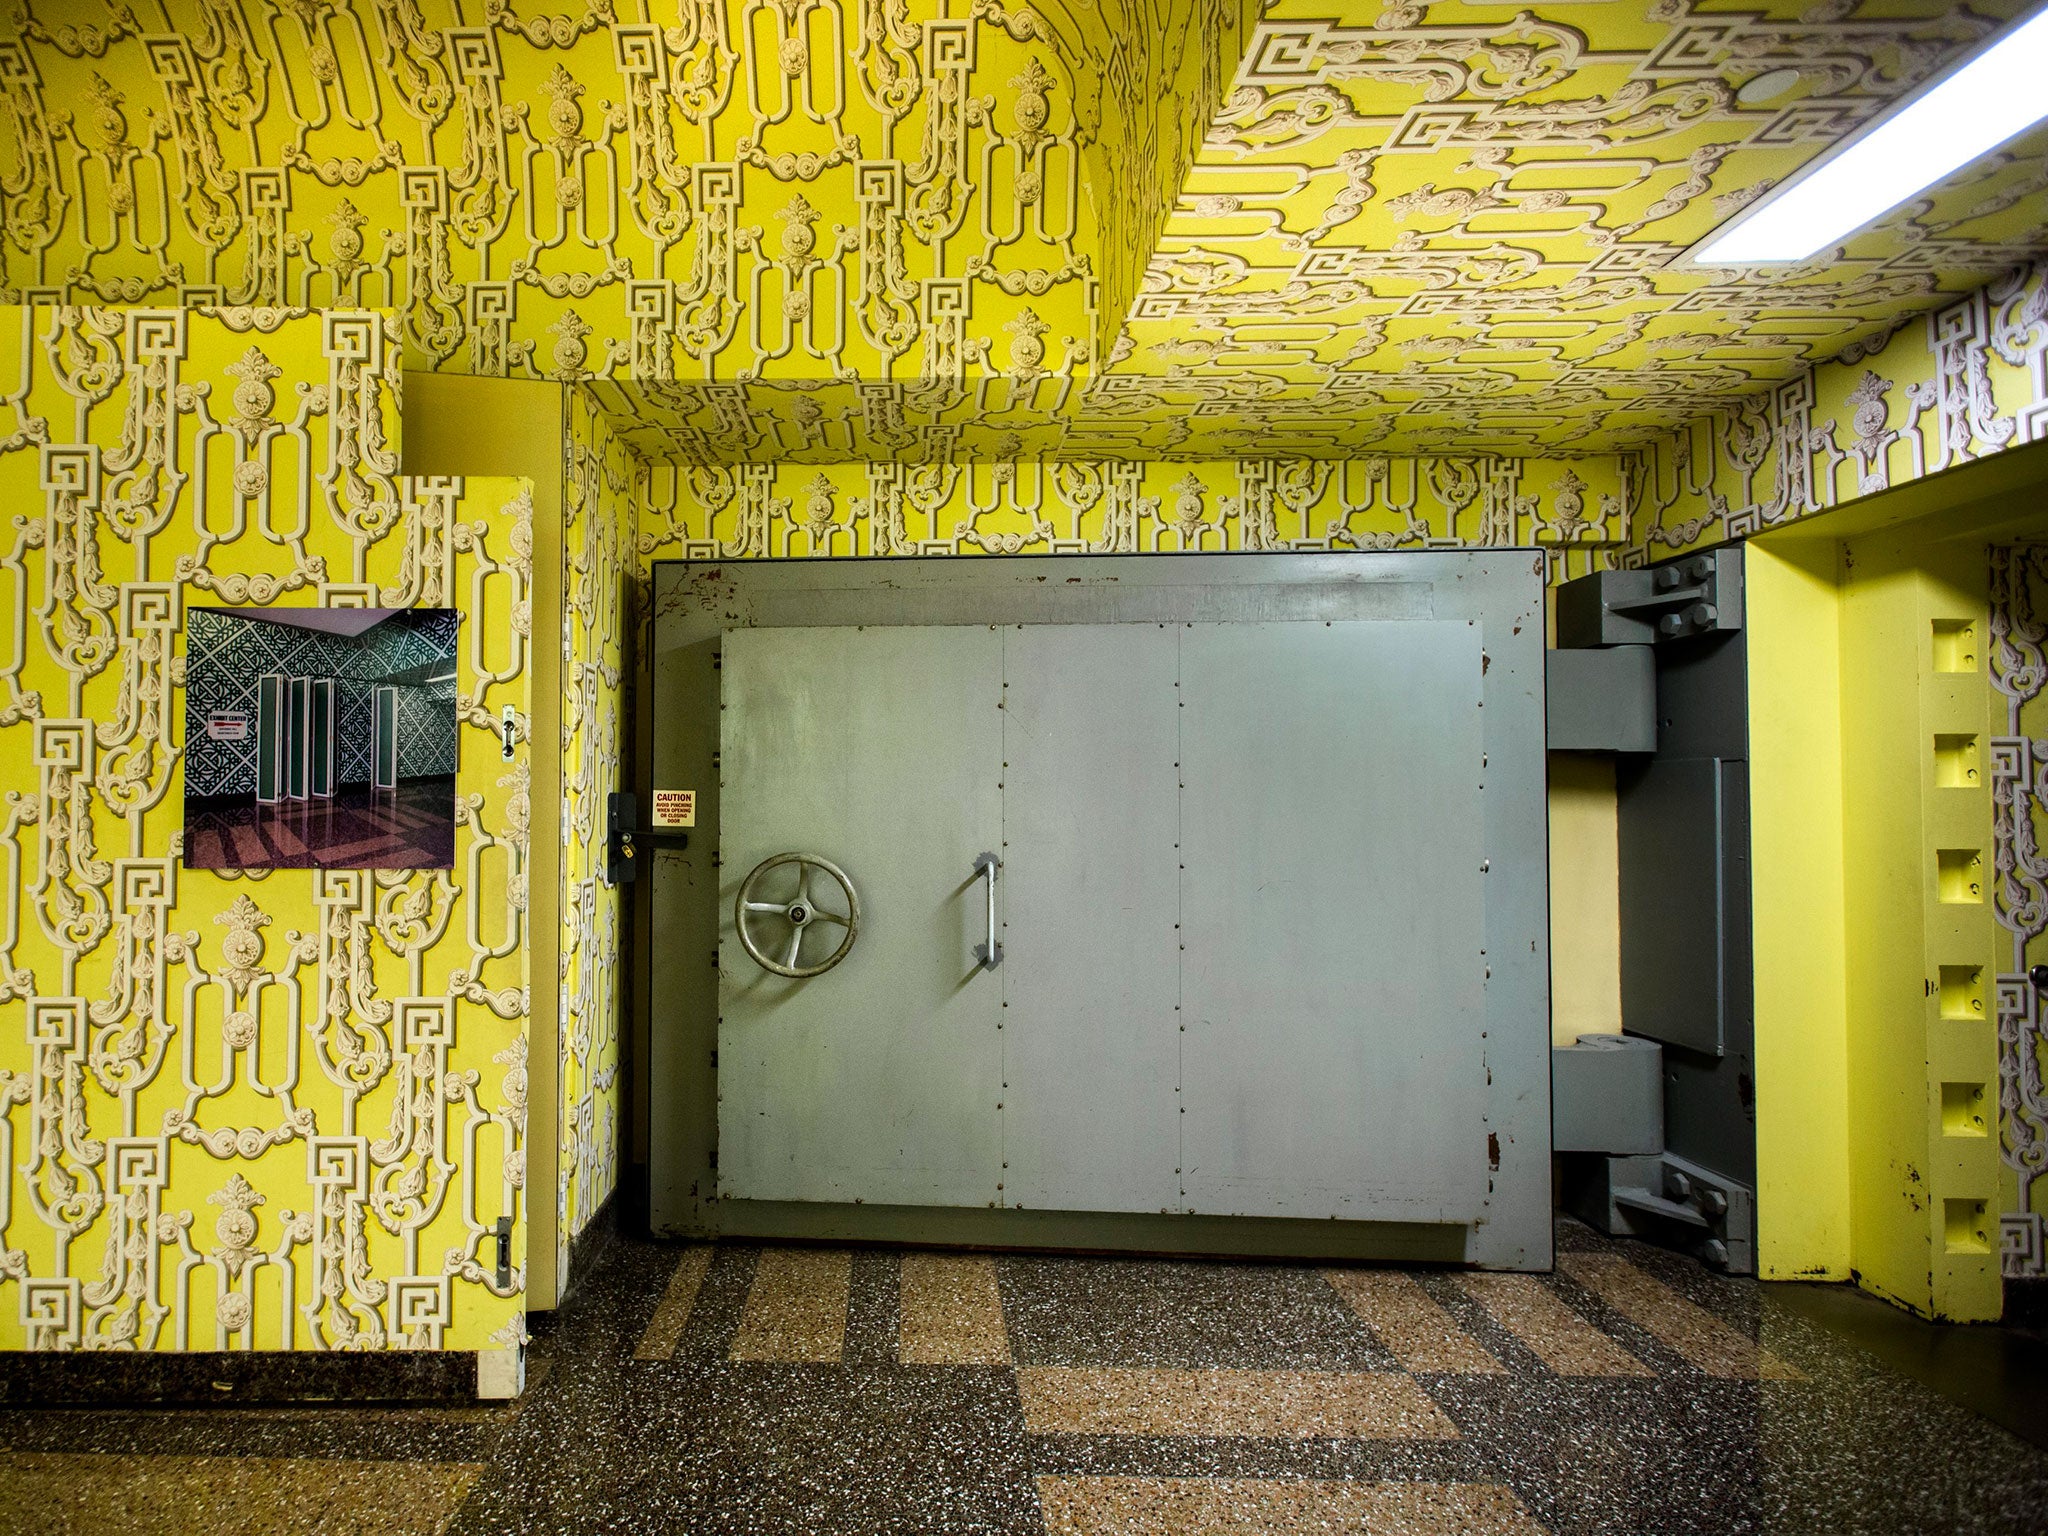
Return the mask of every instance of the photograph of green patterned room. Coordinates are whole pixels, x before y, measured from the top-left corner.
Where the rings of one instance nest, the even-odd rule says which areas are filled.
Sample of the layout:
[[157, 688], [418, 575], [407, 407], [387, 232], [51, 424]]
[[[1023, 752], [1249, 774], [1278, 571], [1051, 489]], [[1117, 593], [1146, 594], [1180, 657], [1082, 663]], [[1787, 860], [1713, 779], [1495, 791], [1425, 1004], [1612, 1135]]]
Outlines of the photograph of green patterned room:
[[456, 759], [455, 642], [461, 616], [453, 609], [192, 609], [188, 615], [185, 774], [187, 867], [209, 869], [330, 868], [413, 869], [452, 866]]

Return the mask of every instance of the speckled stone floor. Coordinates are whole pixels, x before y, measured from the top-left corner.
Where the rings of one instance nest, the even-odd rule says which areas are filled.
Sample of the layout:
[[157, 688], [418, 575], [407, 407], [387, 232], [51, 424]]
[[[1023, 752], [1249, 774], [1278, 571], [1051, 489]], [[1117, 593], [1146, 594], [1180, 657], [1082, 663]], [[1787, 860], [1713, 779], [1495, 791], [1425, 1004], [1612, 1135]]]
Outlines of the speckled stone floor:
[[463, 1408], [0, 1412], [0, 1531], [836, 1533], [999, 1532], [1142, 1536], [1168, 1532], [1597, 1533], [1619, 1536], [2048, 1531], [2048, 1455], [1898, 1374], [1752, 1283], [1709, 1275], [1681, 1258], [1563, 1224], [1555, 1276], [1487, 1276], [1279, 1265], [617, 1243], [594, 1264], [560, 1314], [536, 1320], [529, 1391], [518, 1403]]

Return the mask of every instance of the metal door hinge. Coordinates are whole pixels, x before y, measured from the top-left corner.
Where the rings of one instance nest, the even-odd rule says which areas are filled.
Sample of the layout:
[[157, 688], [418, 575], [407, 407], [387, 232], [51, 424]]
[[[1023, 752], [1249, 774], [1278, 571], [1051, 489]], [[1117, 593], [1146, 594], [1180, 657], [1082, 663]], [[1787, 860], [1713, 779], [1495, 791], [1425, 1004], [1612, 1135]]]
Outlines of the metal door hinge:
[[1654, 644], [1743, 628], [1742, 582], [1739, 550], [1723, 549], [1683, 557], [1657, 566], [1596, 572], [1561, 584], [1555, 594], [1556, 642], [1559, 649], [1632, 644]]

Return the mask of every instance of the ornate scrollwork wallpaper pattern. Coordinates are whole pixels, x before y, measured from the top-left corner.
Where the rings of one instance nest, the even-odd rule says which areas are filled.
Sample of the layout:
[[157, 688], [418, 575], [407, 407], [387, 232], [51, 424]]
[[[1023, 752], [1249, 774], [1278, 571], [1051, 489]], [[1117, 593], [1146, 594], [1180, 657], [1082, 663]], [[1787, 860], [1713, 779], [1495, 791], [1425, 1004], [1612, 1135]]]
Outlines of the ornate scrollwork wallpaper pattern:
[[2017, 12], [2010, 0], [1902, 4], [1561, 0], [1511, 11], [1395, 0], [1372, 6], [1273, 0], [1253, 30], [1231, 89], [1191, 169], [1086, 415], [1127, 417], [1163, 448], [1210, 435], [1196, 408], [1214, 409], [1249, 440], [1284, 435], [1304, 453], [1609, 451], [1640, 446], [1675, 423], [1790, 379], [1845, 346], [1887, 330], [2041, 249], [2044, 131], [2008, 145], [1844, 244], [1787, 267], [1731, 271], [1692, 267], [1684, 252], [1732, 214]]
[[1992, 549], [1990, 674], [2006, 714], [1992, 743], [1996, 885], [1993, 904], [2008, 947], [1996, 986], [2000, 1070], [1999, 1125], [2004, 1180], [2001, 1252], [2004, 1274], [2026, 1277], [2048, 1276], [2048, 1019], [2027, 971], [2047, 953], [2041, 942], [2048, 931], [2048, 856], [2044, 856], [2042, 834], [2048, 827], [2048, 620], [2048, 546], [2020, 545]]
[[[393, 403], [398, 367], [557, 379], [571, 387], [564, 469], [560, 913], [557, 1263], [618, 1179], [620, 903], [600, 877], [604, 803], [622, 756], [631, 581], [651, 558], [1543, 545], [1558, 576], [1747, 535], [2048, 432], [2039, 139], [2025, 140], [1820, 262], [1740, 281], [1673, 265], [1688, 243], [2014, 11], [2012, 2], [1557, 0], [1511, 14], [1392, 0], [1368, 11], [1290, 0], [599, 0], [546, 13], [506, 0], [14, 0], [0, 31], [0, 298], [24, 299], [0, 484], [14, 492], [15, 657], [0, 718], [35, 777], [7, 801], [0, 1020], [26, 1012], [27, 1054], [0, 1054], [0, 1155], [30, 1167], [0, 1209], [0, 1343], [484, 1347], [518, 1337], [519, 1278], [500, 1296], [482, 1241], [499, 1214], [523, 1219], [528, 760], [496, 757], [497, 711], [527, 712], [532, 533], [514, 486], [398, 478]], [[176, 868], [175, 626], [186, 602], [429, 601], [463, 607], [464, 826], [448, 876], [320, 878], [313, 899]], [[218, 1030], [223, 1064], [201, 1087], [200, 1043]]]
[[78, 302], [392, 306], [401, 312], [407, 367], [711, 390], [653, 401], [725, 454], [722, 414], [736, 396], [790, 439], [825, 421], [860, 435], [839, 457], [1275, 458], [1616, 452], [1856, 345], [2040, 248], [2043, 133], [2010, 146], [1836, 251], [1786, 270], [1733, 274], [1686, 267], [1689, 244], [2014, 13], [2019, 1], [1563, 0], [1489, 17], [1457, 4], [1211, 0], [600, 0], [548, 14], [505, 0], [166, 0], [138, 10], [111, 0], [15, 0], [0, 43], [0, 296]]
[[1630, 528], [1620, 563], [1639, 564], [1708, 543], [1744, 538], [1973, 460], [2048, 438], [2048, 261], [2011, 267], [1986, 286], [1947, 302], [1863, 354], [1825, 364], [1653, 441], [1640, 453], [1628, 456]]
[[581, 387], [570, 391], [564, 490], [564, 621], [561, 826], [565, 837], [560, 964], [560, 1175], [557, 1274], [567, 1276], [570, 1243], [590, 1222], [617, 1185], [621, 1157], [622, 893], [605, 881], [607, 793], [627, 784], [625, 637], [635, 613], [630, 574], [639, 493], [646, 473]]
[[[498, 1280], [493, 1234], [507, 1216], [523, 1256], [528, 995], [526, 927], [530, 757], [523, 738], [508, 761], [499, 742], [505, 709], [522, 735], [530, 707], [531, 499], [523, 481], [402, 479], [393, 443], [401, 336], [391, 313], [222, 306], [180, 309], [7, 308], [0, 491], [13, 520], [0, 559], [11, 636], [0, 650], [0, 760], [6, 761], [0, 899], [0, 1349], [505, 1348], [523, 1337], [522, 1263]], [[183, 617], [191, 605], [460, 606], [458, 830], [452, 870], [218, 873], [182, 867]]]
[[649, 465], [639, 526], [641, 558], [783, 558], [804, 556], [1413, 549], [1526, 544], [1548, 545], [1561, 569], [1569, 554], [1583, 571], [1596, 550], [1620, 541], [1625, 527], [1619, 460], [1423, 459], [1379, 457], [1352, 460], [1128, 461], [1013, 461], [908, 465], [891, 460], [848, 464]]
[[[1032, 8], [982, 0], [959, 10], [898, 0], [671, 0], [653, 9], [601, 0], [570, 14], [523, 14], [512, 4], [188, 0], [79, 18], [80, 5], [20, 0], [15, 35], [0, 41], [0, 121], [9, 136], [3, 288], [76, 300], [390, 305], [402, 313], [407, 367], [519, 375], [891, 377], [945, 374], [1007, 341], [1082, 362], [1093, 355], [1096, 240], [1081, 160], [1101, 113], [1100, 57], [1065, 58]], [[1062, 30], [1116, 54], [1099, 22]], [[1195, 9], [1189, 0], [1124, 0], [1130, 11]], [[1163, 40], [1134, 29], [1122, 48]], [[1134, 96], [1158, 67], [1127, 81]]]

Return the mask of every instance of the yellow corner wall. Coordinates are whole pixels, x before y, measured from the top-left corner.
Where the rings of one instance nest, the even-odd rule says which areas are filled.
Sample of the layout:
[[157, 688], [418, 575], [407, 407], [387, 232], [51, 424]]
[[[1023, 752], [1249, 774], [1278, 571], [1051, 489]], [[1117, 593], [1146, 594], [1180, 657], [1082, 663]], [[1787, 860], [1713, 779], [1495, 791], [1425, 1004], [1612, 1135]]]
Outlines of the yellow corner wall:
[[[508, 705], [522, 729], [530, 713], [531, 501], [523, 481], [399, 478], [394, 446], [401, 338], [391, 313], [224, 307], [179, 310], [0, 308], [0, 497], [16, 516], [0, 562], [9, 637], [0, 646], [5, 924], [0, 946], [0, 1349], [507, 1348], [522, 1340], [527, 1088], [529, 750], [502, 760], [498, 719]], [[215, 873], [182, 867], [183, 616], [192, 605], [459, 606], [460, 816], [451, 871]], [[513, 1218], [513, 1278], [496, 1284], [492, 1232], [500, 1216]]]
[[[1908, 533], [1876, 536], [1842, 545], [1842, 682], [1849, 1045], [1849, 1137], [1854, 1257], [1861, 1284], [1930, 1315], [1964, 1321], [1998, 1317], [2001, 1307], [1998, 1253], [1997, 1041], [1987, 1004], [1996, 969], [1992, 828], [1989, 790], [1988, 555], [1981, 542], [1932, 543]], [[1969, 739], [1977, 764], [1965, 781], [1943, 782], [1938, 748], [1943, 737]], [[1968, 971], [1967, 981], [1944, 983], [1944, 969]]]
[[[567, 635], [564, 607], [565, 466], [570, 438], [567, 392], [558, 382], [413, 373], [404, 377], [403, 466], [414, 475], [444, 475], [466, 471], [520, 477], [529, 487], [533, 512], [527, 550], [535, 576], [525, 623], [529, 637], [560, 636], [563, 642], [530, 645], [531, 740], [558, 742], [565, 708], [563, 677]], [[543, 919], [528, 926], [529, 969], [543, 983], [529, 992], [531, 1060], [555, 1066], [531, 1074], [528, 1113], [535, 1126], [560, 1127], [563, 1086], [561, 1008], [561, 977], [562, 923]], [[530, 1187], [556, 1193], [528, 1208], [525, 1289], [530, 1308], [553, 1309], [566, 1287], [563, 1167], [560, 1134], [545, 1134], [529, 1142], [527, 1172]], [[563, 840], [564, 760], [559, 752], [538, 752], [531, 759], [529, 884], [539, 911], [565, 912], [570, 906], [563, 894], [567, 851]]]
[[569, 392], [563, 510], [563, 648], [561, 825], [563, 840], [559, 955], [560, 1084], [558, 1274], [566, 1287], [569, 1245], [610, 1197], [619, 1176], [623, 1114], [621, 1090], [623, 1012], [621, 892], [603, 879], [607, 842], [607, 795], [631, 784], [625, 692], [626, 640], [637, 608], [630, 595], [639, 467], [582, 389]]

